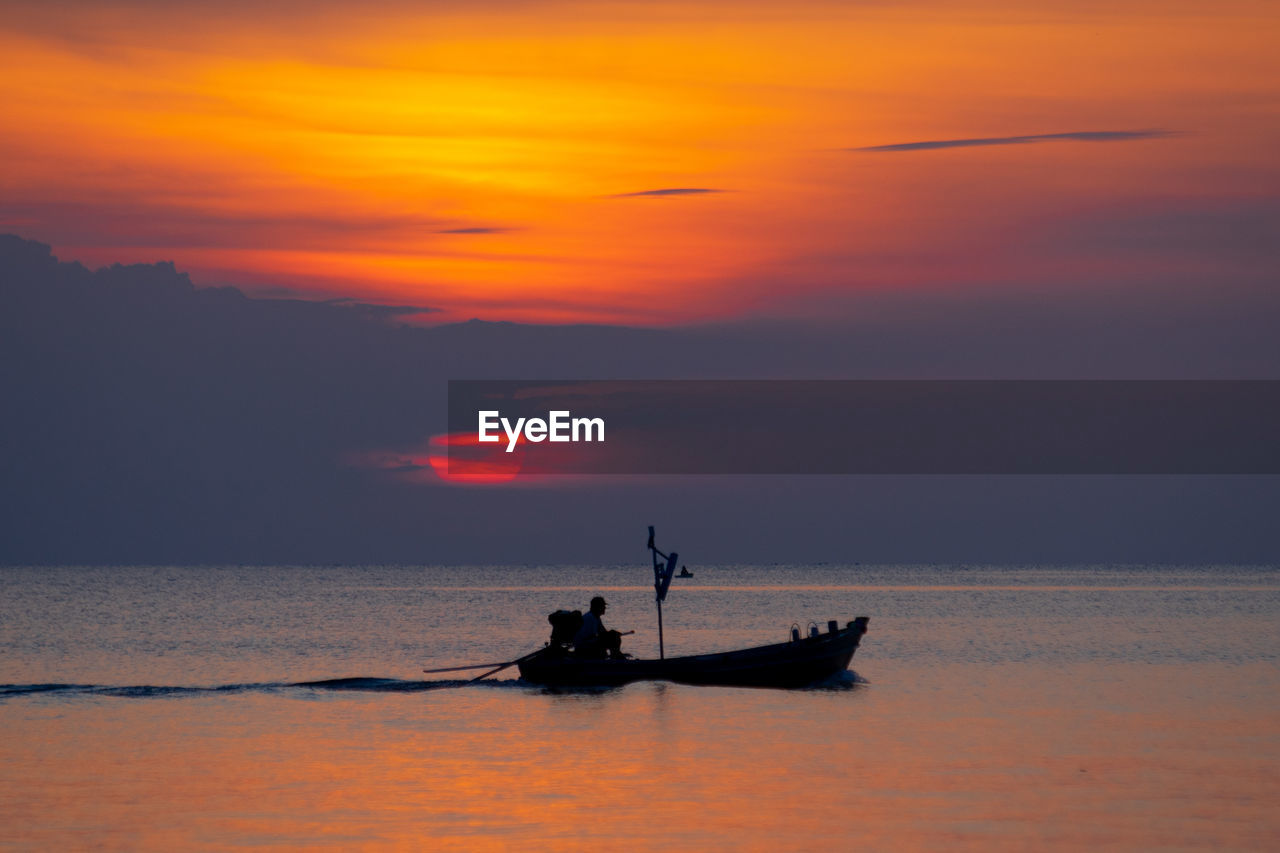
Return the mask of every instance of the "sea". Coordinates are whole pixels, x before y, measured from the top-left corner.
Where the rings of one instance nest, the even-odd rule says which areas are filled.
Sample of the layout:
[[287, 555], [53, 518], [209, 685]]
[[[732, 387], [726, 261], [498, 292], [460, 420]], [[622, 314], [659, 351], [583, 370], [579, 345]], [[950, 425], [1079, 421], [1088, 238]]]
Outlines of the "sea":
[[871, 623], [849, 673], [801, 691], [638, 683], [615, 689], [555, 690], [522, 683], [513, 668], [468, 684], [482, 669], [427, 676], [422, 669], [509, 661], [545, 643], [553, 609], [584, 609], [594, 594], [608, 598], [607, 626], [630, 631], [623, 649], [643, 658], [658, 655], [657, 619], [650, 568], [643, 563], [616, 566], [44, 567], [0, 569], [0, 848], [22, 850], [346, 849], [697, 850], [1280, 850], [1280, 566], [699, 565], [672, 586], [663, 611], [667, 656], [784, 642], [792, 629], [867, 616]]

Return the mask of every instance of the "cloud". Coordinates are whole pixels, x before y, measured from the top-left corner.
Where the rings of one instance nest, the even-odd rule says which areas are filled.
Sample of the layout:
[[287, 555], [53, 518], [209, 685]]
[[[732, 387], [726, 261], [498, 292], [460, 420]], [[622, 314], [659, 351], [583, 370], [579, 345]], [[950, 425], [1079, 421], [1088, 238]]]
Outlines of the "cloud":
[[1053, 141], [1106, 142], [1126, 141], [1168, 137], [1176, 134], [1170, 131], [1153, 129], [1148, 130], [1096, 131], [1082, 131], [1062, 133], [998, 137], [969, 138], [923, 141], [851, 148], [846, 150], [857, 152], [898, 152], [986, 146], [1019, 145]]
[[[776, 320], [659, 329], [476, 322], [437, 326], [394, 326], [351, 303], [248, 298], [233, 288], [201, 288], [169, 263], [89, 268], [56, 259], [48, 246], [0, 234], [0, 563], [344, 563], [615, 562], [634, 552], [636, 531], [652, 521], [675, 537], [684, 528], [709, 560], [846, 560], [852, 540], [862, 560], [1236, 561], [1260, 562], [1277, 554], [1280, 478], [1187, 479], [883, 478], [698, 478], [682, 481], [593, 482], [525, 490], [446, 488], [408, 450], [447, 428], [447, 381], [452, 378], [566, 377], [576, 379], [1045, 377], [1271, 377], [1280, 372], [1280, 345], [1273, 331], [1278, 297], [1269, 289], [1252, 302], [1234, 304], [1219, 278], [1197, 299], [1120, 298], [1104, 287], [1105, 302], [1075, 289], [1064, 295], [887, 292], [822, 312], [830, 323]], [[352, 459], [387, 460], [381, 465], [352, 465]]]
[[45, 230], [56, 242], [103, 247], [146, 246], [152, 248], [177, 248], [331, 250], [336, 243], [348, 245], [357, 238], [364, 245], [403, 246], [423, 233], [434, 231], [449, 223], [448, 219], [414, 215], [389, 215], [363, 211], [330, 213], [284, 210], [277, 212], [213, 209], [190, 203], [174, 203], [138, 198], [137, 191], [116, 190], [99, 194], [90, 202], [9, 196], [0, 201], [0, 222], [9, 225], [30, 223]]
[[[438, 312], [442, 309], [432, 307], [408, 305], [386, 305], [363, 302], [352, 298], [341, 297], [317, 302], [316, 304], [335, 306], [373, 317], [391, 318], [396, 317], [406, 317]], [[303, 302], [308, 302], [309, 300], [286, 299], [280, 301]]]
[[713, 188], [689, 187], [678, 187], [674, 188], [665, 188], [616, 194], [609, 197], [614, 198], [655, 197], [667, 197], [712, 194], [726, 192], [725, 190]]
[[435, 232], [441, 234], [468, 235], [498, 234], [511, 232], [516, 229], [505, 227], [459, 227], [461, 228], [442, 229]]

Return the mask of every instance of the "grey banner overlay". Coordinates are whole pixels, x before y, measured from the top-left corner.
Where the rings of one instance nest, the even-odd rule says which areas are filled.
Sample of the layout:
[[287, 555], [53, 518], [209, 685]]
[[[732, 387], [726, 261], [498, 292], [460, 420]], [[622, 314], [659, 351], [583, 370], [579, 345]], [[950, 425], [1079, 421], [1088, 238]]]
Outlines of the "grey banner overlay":
[[[457, 380], [449, 382], [449, 433], [457, 439], [449, 448], [450, 470], [485, 460], [536, 474], [1280, 474], [1280, 381], [887, 381], [697, 380], [691, 381]], [[604, 420], [604, 442], [520, 442], [511, 454], [500, 426], [501, 442], [475, 445], [481, 410], [497, 411], [513, 425], [521, 418], [547, 419], [550, 411], [570, 412], [572, 417]]]

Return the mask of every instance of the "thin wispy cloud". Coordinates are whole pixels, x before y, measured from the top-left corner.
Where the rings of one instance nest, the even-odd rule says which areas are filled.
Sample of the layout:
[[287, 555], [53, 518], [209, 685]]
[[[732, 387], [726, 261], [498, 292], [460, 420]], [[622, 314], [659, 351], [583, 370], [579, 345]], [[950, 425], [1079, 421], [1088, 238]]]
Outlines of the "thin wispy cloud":
[[465, 235], [477, 235], [509, 233], [515, 229], [504, 227], [478, 227], [464, 227], [438, 230], [436, 233], [444, 234]]
[[968, 138], [922, 141], [852, 148], [847, 150], [858, 152], [899, 152], [987, 146], [1020, 145], [1059, 141], [1088, 142], [1115, 142], [1159, 138], [1175, 135], [1171, 131], [1151, 129], [1147, 130], [1089, 131], [997, 137]]
[[698, 195], [721, 193], [726, 190], [712, 188], [690, 187], [675, 187], [616, 194], [609, 197], [616, 198], [657, 197], [668, 197]]

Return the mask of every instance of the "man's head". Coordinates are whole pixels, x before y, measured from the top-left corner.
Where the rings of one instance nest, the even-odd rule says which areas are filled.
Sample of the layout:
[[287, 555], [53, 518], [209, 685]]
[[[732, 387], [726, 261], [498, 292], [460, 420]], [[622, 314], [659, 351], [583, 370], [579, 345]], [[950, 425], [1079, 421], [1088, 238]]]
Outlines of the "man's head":
[[603, 597], [597, 596], [590, 601], [590, 611], [598, 616], [603, 615], [607, 607], [607, 603]]

